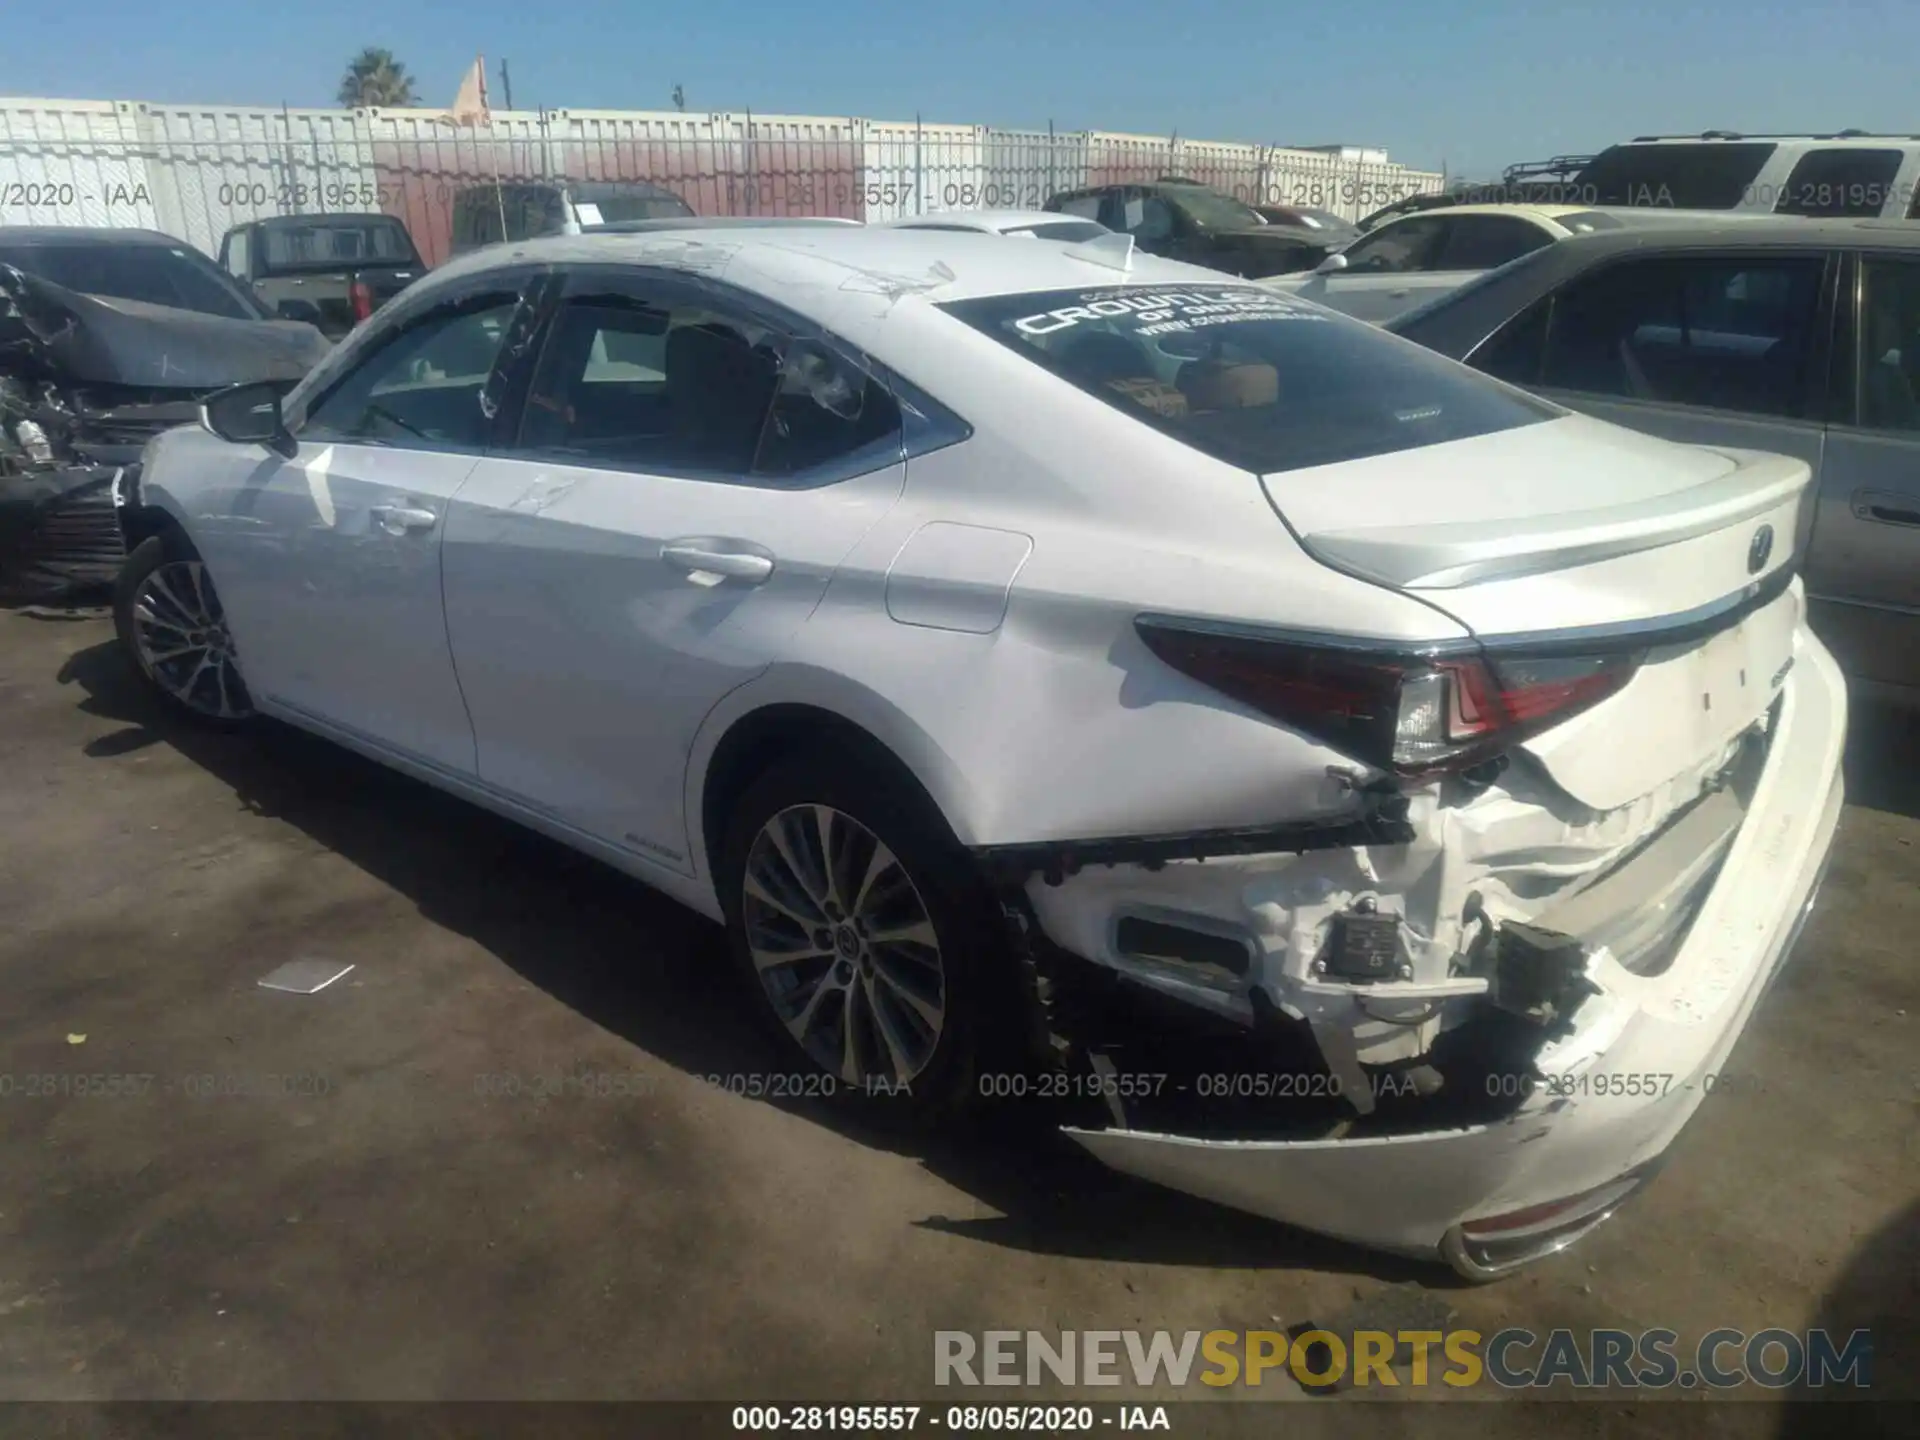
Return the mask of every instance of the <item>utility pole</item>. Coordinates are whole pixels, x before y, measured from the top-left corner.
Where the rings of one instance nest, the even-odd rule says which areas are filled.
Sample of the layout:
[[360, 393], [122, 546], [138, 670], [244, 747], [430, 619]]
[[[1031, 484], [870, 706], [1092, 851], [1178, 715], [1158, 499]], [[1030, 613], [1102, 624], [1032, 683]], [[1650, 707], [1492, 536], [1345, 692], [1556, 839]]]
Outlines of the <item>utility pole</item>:
[[500, 76], [505, 109], [510, 111], [514, 108], [511, 91], [511, 85], [507, 60], [503, 57], [500, 63]]

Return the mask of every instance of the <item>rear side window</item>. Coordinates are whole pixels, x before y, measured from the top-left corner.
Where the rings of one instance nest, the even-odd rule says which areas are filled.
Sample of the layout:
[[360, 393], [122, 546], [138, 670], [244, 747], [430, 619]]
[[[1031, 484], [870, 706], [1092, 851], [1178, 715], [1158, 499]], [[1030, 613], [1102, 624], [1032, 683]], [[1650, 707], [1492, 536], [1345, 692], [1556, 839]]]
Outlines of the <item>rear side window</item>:
[[1444, 240], [1434, 255], [1429, 268], [1441, 271], [1473, 271], [1494, 269], [1550, 243], [1553, 237], [1536, 224], [1510, 216], [1462, 215], [1452, 217]]
[[1556, 297], [1547, 330], [1540, 384], [1598, 395], [1788, 417], [1806, 414], [1823, 256], [1660, 258], [1623, 263], [1576, 281]]
[[1079, 217], [1089, 220], [1098, 220], [1101, 210], [1101, 197], [1096, 194], [1071, 196], [1060, 201], [1054, 207], [1061, 213]]
[[1817, 217], [1864, 218], [1879, 217], [1893, 190], [1893, 182], [1903, 159], [1901, 151], [1889, 149], [1826, 149], [1809, 152], [1796, 164], [1775, 207], [1778, 213]]
[[1262, 474], [1334, 463], [1506, 430], [1556, 416], [1556, 408], [1503, 390], [1429, 351], [1289, 296], [1256, 287], [1199, 285], [1176, 290], [1135, 286], [989, 297], [950, 303], [943, 310], [1116, 409], [1226, 463]]
[[888, 389], [832, 350], [808, 340], [793, 340], [747, 316], [617, 280], [600, 287], [583, 279], [555, 318], [523, 412], [517, 452], [590, 467], [721, 480], [760, 478], [775, 484], [831, 463], [866, 457], [875, 465], [899, 459], [901, 416]]
[[1573, 190], [1582, 205], [1715, 209], [1736, 209], [1749, 197], [1753, 183], [1777, 147], [1769, 142], [1708, 142], [1614, 146], [1600, 153], [1574, 182]]

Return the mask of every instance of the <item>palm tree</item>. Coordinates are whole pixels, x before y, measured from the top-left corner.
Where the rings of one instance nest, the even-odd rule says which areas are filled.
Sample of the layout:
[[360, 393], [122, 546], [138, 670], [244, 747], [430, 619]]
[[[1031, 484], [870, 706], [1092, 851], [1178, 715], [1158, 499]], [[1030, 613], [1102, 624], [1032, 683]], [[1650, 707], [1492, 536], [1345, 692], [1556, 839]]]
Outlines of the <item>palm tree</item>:
[[383, 48], [368, 47], [352, 60], [342, 78], [338, 92], [339, 103], [346, 108], [363, 107], [405, 108], [416, 105], [413, 81], [402, 64], [395, 60], [391, 52]]

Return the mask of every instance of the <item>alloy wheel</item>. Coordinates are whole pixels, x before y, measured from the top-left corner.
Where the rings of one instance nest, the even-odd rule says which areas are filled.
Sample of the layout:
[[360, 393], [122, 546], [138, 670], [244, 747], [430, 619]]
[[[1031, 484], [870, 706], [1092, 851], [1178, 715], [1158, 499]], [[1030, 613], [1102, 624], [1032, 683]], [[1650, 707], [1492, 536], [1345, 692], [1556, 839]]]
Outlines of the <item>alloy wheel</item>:
[[766, 820], [749, 847], [744, 871], [742, 909], [747, 947], [757, 976], [781, 1024], [815, 1062], [850, 1087], [892, 1086], [910, 1082], [929, 1065], [947, 1022], [947, 985], [939, 941], [928, 907], [910, 876], [892, 851], [858, 820], [829, 806], [814, 804], [786, 807]]
[[143, 671], [175, 700], [200, 714], [224, 720], [239, 720], [252, 714], [252, 704], [240, 676], [233, 642], [219, 601], [202, 561], [177, 559], [155, 567], [141, 583], [132, 605], [135, 652]]

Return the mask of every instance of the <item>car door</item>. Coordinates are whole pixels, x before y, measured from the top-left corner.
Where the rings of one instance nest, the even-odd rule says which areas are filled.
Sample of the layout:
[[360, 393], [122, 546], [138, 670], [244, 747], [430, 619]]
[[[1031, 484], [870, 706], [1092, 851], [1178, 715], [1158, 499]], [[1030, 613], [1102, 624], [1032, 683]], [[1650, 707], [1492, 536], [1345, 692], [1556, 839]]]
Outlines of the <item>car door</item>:
[[[1675, 441], [1770, 451], [1803, 459], [1820, 475], [1824, 446], [1831, 298], [1836, 262], [1820, 249], [1649, 254], [1585, 271], [1515, 319], [1469, 356], [1469, 364], [1586, 413]], [[1804, 548], [1813, 527], [1813, 508], [1803, 508], [1798, 543]]]
[[442, 546], [448, 505], [490, 442], [502, 379], [497, 364], [529, 337], [535, 269], [487, 272], [411, 306], [400, 301], [286, 417], [298, 449], [289, 461], [270, 456], [240, 489], [208, 560], [229, 603], [248, 682], [270, 702], [416, 761], [463, 776], [474, 773], [473, 739], [449, 648], [442, 602]]
[[1849, 320], [1836, 346], [1843, 401], [1827, 435], [1808, 568], [1808, 586], [1816, 601], [1815, 625], [1852, 675], [1875, 685], [1920, 693], [1920, 260], [1900, 255], [1867, 255], [1847, 270], [1841, 296], [1858, 303], [1841, 307]]
[[897, 499], [904, 479], [900, 409], [887, 389], [846, 352], [741, 294], [700, 280], [612, 267], [571, 269], [543, 339], [513, 443], [481, 461], [452, 508], [444, 562], [448, 628], [476, 738], [481, 782], [563, 824], [650, 862], [691, 874], [684, 803], [686, 759], [699, 724], [725, 693], [765, 670], [812, 612], [840, 561]]
[[1413, 289], [1428, 264], [1443, 248], [1456, 217], [1418, 213], [1383, 224], [1341, 252], [1347, 261], [1344, 269], [1313, 273], [1297, 285], [1287, 285], [1302, 297], [1359, 318], [1374, 321], [1385, 319], [1416, 303]]

